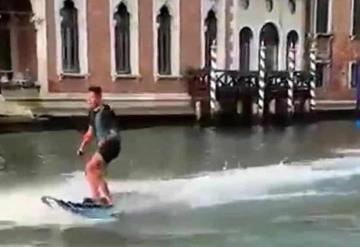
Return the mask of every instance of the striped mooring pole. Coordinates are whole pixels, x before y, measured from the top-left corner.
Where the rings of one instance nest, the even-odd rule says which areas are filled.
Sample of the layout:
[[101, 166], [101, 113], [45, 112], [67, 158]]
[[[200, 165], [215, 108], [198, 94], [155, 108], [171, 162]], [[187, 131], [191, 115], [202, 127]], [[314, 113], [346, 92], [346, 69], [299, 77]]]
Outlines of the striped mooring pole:
[[288, 112], [289, 114], [293, 114], [294, 110], [294, 75], [296, 64], [296, 51], [295, 44], [293, 43], [291, 43], [289, 48], [288, 55], [288, 70], [289, 74], [288, 83], [288, 92], [287, 104]]
[[210, 79], [210, 107], [211, 115], [213, 115], [215, 114], [217, 109], [216, 108], [216, 92], [217, 82], [216, 84], [217, 76], [216, 70], [217, 68], [217, 48], [216, 41], [215, 39], [213, 43], [211, 46], [211, 52]]
[[311, 45], [310, 52], [310, 72], [311, 76], [310, 91], [310, 111], [314, 111], [316, 106], [315, 97], [316, 97], [315, 93], [316, 87], [316, 59], [317, 53], [316, 46], [316, 42], [317, 41], [313, 40]]
[[259, 118], [263, 118], [264, 112], [265, 91], [265, 78], [266, 68], [265, 64], [266, 56], [266, 47], [264, 41], [261, 41], [260, 47], [259, 66], [259, 79], [258, 98], [258, 116]]

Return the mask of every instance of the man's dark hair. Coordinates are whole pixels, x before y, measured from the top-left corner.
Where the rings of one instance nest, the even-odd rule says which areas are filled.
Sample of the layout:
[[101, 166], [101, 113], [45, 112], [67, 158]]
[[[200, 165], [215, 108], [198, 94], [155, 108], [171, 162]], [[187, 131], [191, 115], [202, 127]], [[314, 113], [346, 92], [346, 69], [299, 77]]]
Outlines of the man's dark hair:
[[92, 86], [90, 87], [89, 88], [89, 92], [92, 92], [96, 94], [94, 95], [100, 96], [102, 95], [102, 91], [101, 87], [97, 86]]

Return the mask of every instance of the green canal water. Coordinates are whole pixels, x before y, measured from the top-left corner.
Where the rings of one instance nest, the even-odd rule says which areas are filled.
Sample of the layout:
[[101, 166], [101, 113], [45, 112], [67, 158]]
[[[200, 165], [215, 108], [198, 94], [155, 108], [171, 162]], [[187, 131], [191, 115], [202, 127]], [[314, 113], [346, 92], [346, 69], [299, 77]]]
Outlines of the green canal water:
[[326, 121], [320, 123], [282, 128], [247, 128], [239, 127], [207, 128], [170, 126], [154, 127], [122, 131], [123, 149], [119, 158], [110, 165], [108, 173], [110, 188], [114, 194], [117, 209], [124, 213], [115, 220], [90, 220], [47, 208], [39, 201], [42, 195], [52, 195], [71, 200], [82, 200], [89, 192], [83, 174], [83, 163], [75, 154], [81, 135], [73, 130], [9, 133], [0, 135], [0, 240], [0, 246], [155, 246], [251, 246], [255, 247], [286, 246], [359, 246], [360, 236], [360, 132], [351, 121]]

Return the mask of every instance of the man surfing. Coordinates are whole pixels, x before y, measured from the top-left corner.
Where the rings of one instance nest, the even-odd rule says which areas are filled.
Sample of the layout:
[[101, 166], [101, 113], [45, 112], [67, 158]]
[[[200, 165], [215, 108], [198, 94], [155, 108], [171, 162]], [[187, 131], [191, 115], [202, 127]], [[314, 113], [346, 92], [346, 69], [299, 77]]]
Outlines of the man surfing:
[[109, 105], [103, 103], [102, 98], [102, 91], [101, 87], [90, 87], [87, 100], [90, 109], [89, 112], [89, 127], [83, 138], [77, 153], [81, 157], [84, 153], [84, 149], [94, 136], [96, 137], [97, 147], [95, 154], [86, 162], [85, 171], [86, 178], [89, 184], [92, 201], [105, 204], [109, 206], [113, 204], [110, 191], [104, 177], [105, 175], [105, 171], [109, 163], [119, 155], [121, 148], [121, 141], [116, 122], [115, 114]]

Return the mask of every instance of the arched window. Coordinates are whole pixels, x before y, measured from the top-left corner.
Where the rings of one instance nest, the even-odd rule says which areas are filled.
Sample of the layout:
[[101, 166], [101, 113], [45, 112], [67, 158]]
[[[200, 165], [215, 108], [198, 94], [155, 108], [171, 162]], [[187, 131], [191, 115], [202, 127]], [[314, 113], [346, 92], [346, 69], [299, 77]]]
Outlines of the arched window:
[[170, 75], [171, 73], [171, 16], [167, 7], [163, 6], [160, 10], [160, 12], [158, 16], [157, 15], [158, 31], [158, 37], [157, 41], [158, 49], [158, 73], [161, 75]]
[[205, 20], [205, 25], [206, 29], [205, 34], [205, 67], [210, 67], [211, 65], [211, 47], [217, 37], [217, 19], [214, 11], [212, 10], [211, 9], [208, 13], [207, 17]]
[[116, 14], [115, 12], [114, 18], [116, 23], [115, 28], [115, 50], [116, 70], [117, 74], [127, 74], [131, 73], [130, 58], [130, 17], [129, 13], [125, 4], [121, 3], [118, 8]]
[[273, 24], [269, 23], [262, 28], [260, 36], [260, 41], [262, 42], [263, 41], [265, 45], [266, 50], [265, 51], [266, 55], [265, 66], [267, 71], [276, 71], [278, 68], [278, 52], [279, 38], [278, 33], [276, 28]]
[[239, 64], [239, 67], [240, 71], [249, 71], [250, 69], [250, 61], [251, 43], [253, 35], [251, 30], [248, 28], [243, 28], [240, 32], [239, 36], [240, 44]]
[[62, 59], [63, 71], [67, 73], [76, 73], [80, 72], [79, 60], [79, 56], [78, 21], [78, 12], [75, 6], [73, 1], [69, 0], [65, 0], [63, 7], [60, 11], [60, 16], [62, 17], [61, 26], [62, 50]]
[[272, 11], [273, 7], [273, 0], [265, 0], [266, 4], [266, 8], [270, 13]]
[[298, 42], [299, 37], [296, 31], [292, 30], [294, 31], [290, 31], [287, 36], [287, 41], [286, 58], [286, 62], [287, 60], [286, 66], [287, 70], [289, 69], [289, 65], [290, 61], [289, 60], [289, 56], [291, 49], [295, 49], [296, 46]]
[[291, 13], [294, 14], [296, 11], [296, 1], [294, 0], [289, 0], [288, 5], [289, 3], [289, 8]]

